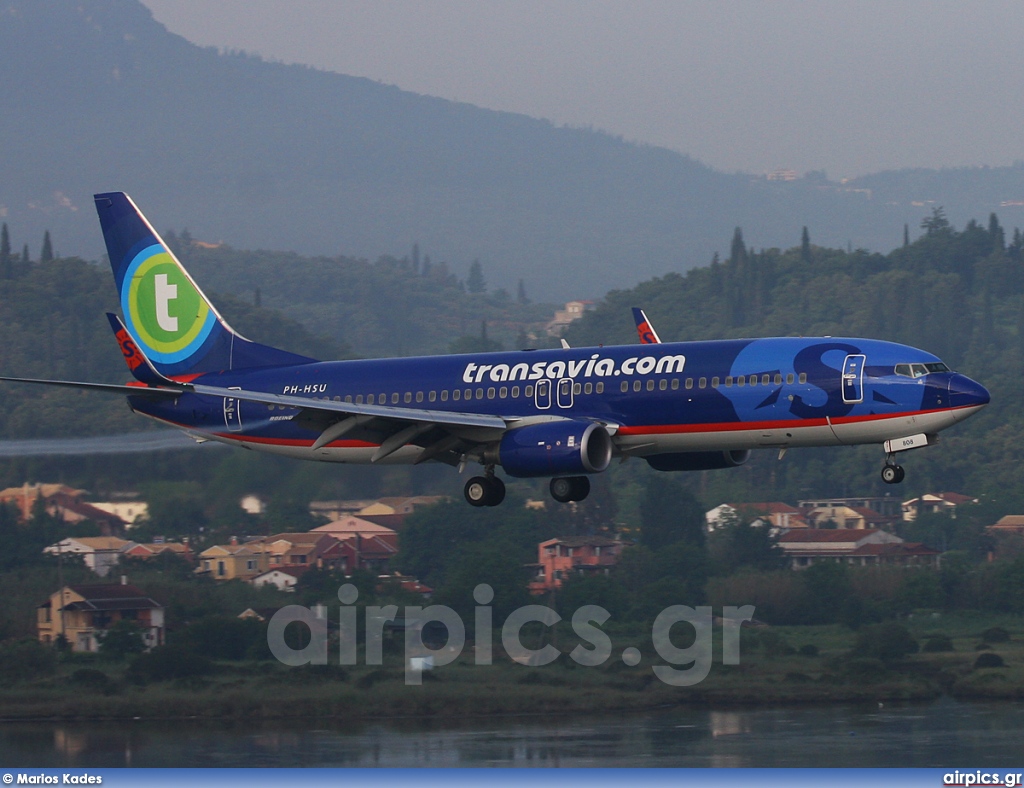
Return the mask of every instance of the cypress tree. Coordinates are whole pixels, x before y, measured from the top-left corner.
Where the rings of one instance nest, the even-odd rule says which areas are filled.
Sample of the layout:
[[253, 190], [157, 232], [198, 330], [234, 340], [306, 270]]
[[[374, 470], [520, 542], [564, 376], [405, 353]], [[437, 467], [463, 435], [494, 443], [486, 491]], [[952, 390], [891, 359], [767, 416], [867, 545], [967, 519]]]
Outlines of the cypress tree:
[[808, 264], [811, 260], [811, 249], [808, 229], [805, 225], [802, 230], [801, 245], [801, 261]]
[[51, 262], [54, 258], [51, 238], [48, 230], [44, 231], [44, 236], [40, 258], [40, 262], [43, 263]]
[[521, 278], [518, 283], [517, 302], [521, 305], [526, 305], [530, 303], [529, 299], [527, 296], [525, 288], [524, 282]]
[[24, 244], [21, 257], [21, 262], [23, 267], [28, 267], [30, 264], [30, 258], [28, 244]]
[[990, 214], [988, 231], [995, 249], [1005, 250], [1005, 234], [1003, 229], [1000, 225], [997, 216], [994, 212]]
[[472, 264], [467, 278], [466, 285], [468, 292], [474, 294], [479, 294], [486, 291], [486, 283], [482, 273], [482, 266], [477, 258]]
[[903, 232], [903, 246], [907, 248], [910, 244], [909, 231], [909, 225], [905, 222]]
[[8, 225], [4, 223], [0, 232], [0, 278], [5, 279], [12, 279], [13, 273]]

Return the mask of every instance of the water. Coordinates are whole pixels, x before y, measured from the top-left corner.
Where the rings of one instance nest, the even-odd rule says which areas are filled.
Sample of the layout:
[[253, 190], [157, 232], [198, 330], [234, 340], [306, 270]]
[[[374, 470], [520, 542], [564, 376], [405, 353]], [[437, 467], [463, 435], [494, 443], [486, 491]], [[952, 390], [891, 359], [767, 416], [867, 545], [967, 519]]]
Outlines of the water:
[[356, 723], [331, 720], [275, 721], [251, 724], [220, 722], [0, 723], [0, 762], [6, 766], [65, 768], [134, 767], [287, 767], [526, 766], [563, 767], [958, 767], [998, 767], [1020, 761], [1020, 731], [1024, 729], [1024, 703], [964, 703], [943, 699], [930, 704], [843, 705], [715, 710], [684, 708], [653, 712], [601, 716], [484, 718], [440, 722], [419, 720]]

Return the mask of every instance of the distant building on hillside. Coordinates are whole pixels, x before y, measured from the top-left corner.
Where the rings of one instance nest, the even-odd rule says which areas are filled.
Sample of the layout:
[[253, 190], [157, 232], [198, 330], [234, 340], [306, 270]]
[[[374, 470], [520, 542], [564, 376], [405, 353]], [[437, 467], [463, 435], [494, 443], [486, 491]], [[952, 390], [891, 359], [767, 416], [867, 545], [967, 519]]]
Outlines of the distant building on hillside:
[[571, 323], [583, 317], [586, 312], [594, 309], [594, 303], [589, 300], [576, 300], [565, 303], [565, 309], [556, 311], [553, 319], [546, 324], [545, 329], [548, 336], [560, 337]]
[[978, 503], [978, 499], [967, 495], [949, 492], [930, 493], [902, 502], [902, 517], [905, 522], [913, 522], [919, 514], [945, 514], [955, 519], [958, 507], [967, 504]]
[[104, 577], [119, 564], [121, 557], [137, 546], [134, 542], [110, 536], [99, 537], [68, 537], [55, 544], [45, 547], [42, 552], [51, 555], [62, 555], [66, 556], [81, 555], [85, 565], [100, 577]]
[[164, 609], [162, 605], [146, 595], [143, 591], [125, 581], [120, 584], [67, 586], [56, 592], [37, 608], [37, 628], [39, 641], [45, 644], [54, 644], [62, 634], [74, 652], [98, 652], [101, 634], [121, 620], [133, 621], [139, 626], [147, 649], [164, 644]]
[[906, 543], [899, 537], [878, 529], [847, 529], [796, 529], [779, 537], [778, 543], [793, 569], [802, 569], [819, 562], [836, 562], [857, 566], [888, 565], [936, 567], [941, 553], [920, 543]]
[[538, 544], [538, 563], [532, 566], [536, 572], [529, 585], [530, 593], [539, 594], [558, 589], [574, 574], [608, 574], [611, 568], [617, 564], [622, 549], [630, 543], [621, 540], [602, 536], [582, 536], [549, 539]]
[[901, 499], [890, 496], [855, 496], [851, 497], [836, 497], [799, 500], [797, 506], [805, 513], [810, 510], [831, 507], [840, 507], [844, 506], [856, 509], [869, 509], [887, 519], [888, 523], [893, 524], [898, 523], [902, 517]]
[[807, 528], [808, 524], [803, 520], [801, 510], [783, 502], [766, 502], [762, 503], [724, 503], [705, 513], [708, 532], [712, 531], [735, 519], [745, 523], [765, 523], [776, 529]]

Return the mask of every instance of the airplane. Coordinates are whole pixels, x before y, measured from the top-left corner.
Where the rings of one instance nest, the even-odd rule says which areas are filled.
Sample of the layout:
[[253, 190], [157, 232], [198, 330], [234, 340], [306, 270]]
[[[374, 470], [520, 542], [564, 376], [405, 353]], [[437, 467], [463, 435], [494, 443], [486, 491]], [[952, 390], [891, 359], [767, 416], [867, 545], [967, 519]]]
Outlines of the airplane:
[[551, 497], [562, 504], [587, 498], [591, 476], [606, 471], [614, 458], [640, 458], [659, 471], [697, 471], [741, 466], [757, 448], [776, 450], [781, 458], [789, 448], [881, 443], [886, 455], [881, 477], [888, 484], [900, 483], [905, 475], [895, 456], [935, 443], [938, 433], [977, 412], [991, 400], [987, 389], [923, 350], [875, 339], [790, 337], [663, 343], [640, 310], [637, 319], [641, 345], [557, 349], [366, 360], [320, 361], [250, 341], [232, 330], [127, 194], [112, 191], [94, 197], [124, 317], [107, 316], [134, 380], [124, 385], [7, 377], [0, 380], [70, 387], [125, 395], [133, 411], [182, 430], [200, 442], [211, 440], [306, 460], [369, 464], [441, 462], [463, 469], [472, 462], [484, 469], [465, 483], [464, 496], [472, 506], [498, 506], [506, 488], [494, 469], [516, 478], [549, 477]]

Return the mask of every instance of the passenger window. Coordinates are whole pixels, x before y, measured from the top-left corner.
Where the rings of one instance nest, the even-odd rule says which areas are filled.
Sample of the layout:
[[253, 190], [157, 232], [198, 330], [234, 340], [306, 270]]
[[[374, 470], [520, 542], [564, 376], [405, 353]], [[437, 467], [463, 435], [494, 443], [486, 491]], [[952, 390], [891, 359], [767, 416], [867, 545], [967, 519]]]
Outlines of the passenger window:
[[672, 390], [678, 390], [680, 382], [678, 378], [674, 378], [672, 381], [671, 386]]
[[479, 387], [476, 391], [476, 399], [481, 401], [484, 397], [484, 389]]
[[346, 395], [345, 400], [346, 403], [352, 403], [352, 395]]
[[531, 385], [527, 385], [524, 390], [524, 396], [527, 398], [532, 398], [534, 395], [534, 387]]
[[799, 383], [802, 384], [806, 384], [807, 382], [807, 374], [805, 373], [800, 373], [799, 376]]
[[659, 390], [663, 391], [667, 390], [668, 381], [666, 379], [662, 379], [659, 383]]
[[391, 404], [398, 404], [399, 400], [399, 394], [396, 392], [391, 394]]
[[646, 387], [647, 391], [653, 391], [655, 388], [655, 382], [653, 379], [649, 379], [646, 384]]
[[576, 396], [577, 395], [581, 393], [582, 388], [580, 383], [574, 383], [573, 386], [573, 392]]
[[686, 379], [685, 388], [688, 390], [692, 390], [693, 386], [693, 380], [692, 378], [688, 378]]
[[423, 401], [423, 392], [417, 392], [416, 395], [416, 402], [418, 403], [422, 403]]
[[404, 401], [406, 404], [411, 403], [412, 399], [412, 395], [411, 392], [406, 392], [404, 395]]
[[788, 373], [786, 377], [786, 383], [791, 386], [794, 382], [794, 376], [792, 373]]
[[700, 389], [702, 389], [706, 388], [707, 383], [707, 379], [703, 377], [700, 377], [698, 385]]
[[634, 380], [633, 388], [634, 392], [638, 392], [641, 390], [642, 384], [640, 380], [636, 380], [635, 382]]
[[711, 382], [711, 387], [717, 389], [719, 386], [719, 379], [716, 375], [716, 377], [712, 377]]
[[764, 374], [761, 381], [763, 386], [764, 385], [769, 385], [771, 376], [768, 374]]
[[436, 400], [436, 392], [434, 391], [430, 391], [429, 394], [428, 398], [431, 403], [435, 402]]
[[725, 379], [725, 386], [728, 387], [732, 387], [734, 380], [732, 376], [727, 376]]
[[456, 389], [452, 393], [453, 402], [454, 401], [459, 401], [461, 397], [461, 390]]
[[620, 385], [620, 390], [624, 393], [628, 391], [629, 385], [627, 381], [622, 381]]
[[502, 400], [503, 399], [507, 398], [508, 392], [508, 388], [504, 386], [502, 386], [499, 391], [499, 396]]
[[774, 383], [777, 385], [781, 385], [783, 380], [781, 373], [777, 373], [774, 378]]
[[588, 395], [592, 393], [592, 384], [589, 382], [585, 384], [584, 389], [584, 393]]
[[441, 393], [441, 401], [443, 402], [447, 402], [449, 397], [449, 394], [447, 390], [442, 390]]
[[740, 375], [742, 376], [738, 376], [737, 381], [737, 386], [742, 387], [746, 384], [746, 380], [745, 376]]
[[494, 399], [496, 395], [496, 391], [494, 387], [489, 387], [487, 390], [487, 398], [490, 399]]
[[363, 395], [357, 395], [355, 399], [355, 403], [358, 404], [363, 404]]
[[471, 400], [472, 398], [472, 390], [467, 388], [464, 392], [464, 396], [465, 400]]
[[599, 381], [596, 385], [596, 393], [601, 395], [604, 391], [604, 383]]
[[518, 398], [520, 394], [520, 390], [518, 386], [513, 386], [512, 389], [511, 394], [512, 398]]

